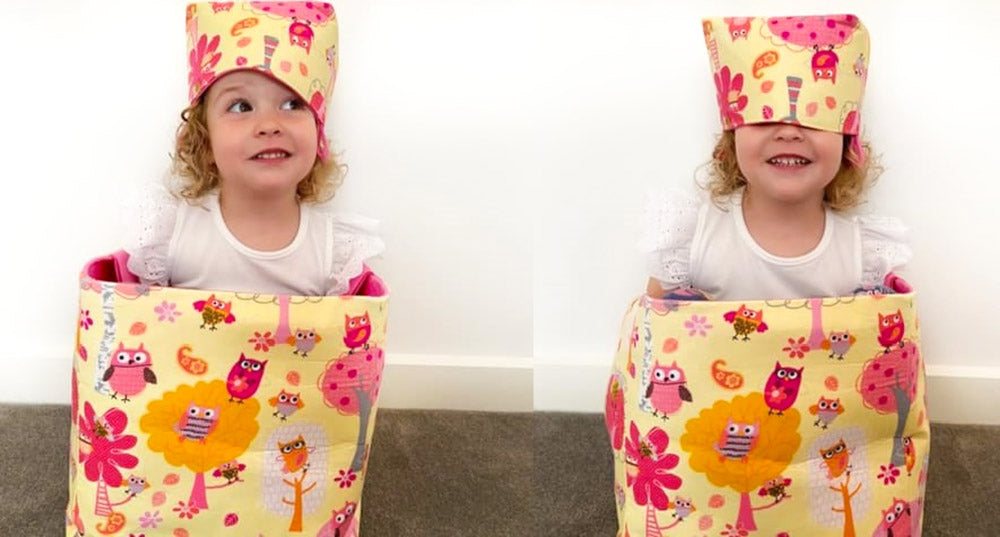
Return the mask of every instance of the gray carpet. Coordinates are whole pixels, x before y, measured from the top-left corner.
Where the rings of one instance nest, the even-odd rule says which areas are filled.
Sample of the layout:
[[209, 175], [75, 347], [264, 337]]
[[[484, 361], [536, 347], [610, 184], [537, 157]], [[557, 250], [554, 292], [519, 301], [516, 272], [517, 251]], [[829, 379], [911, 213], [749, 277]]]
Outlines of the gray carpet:
[[[535, 506], [535, 519], [548, 521], [534, 534], [543, 537], [584, 536], [613, 537], [617, 528], [611, 490], [613, 479], [612, 459], [602, 415], [536, 413], [533, 417], [535, 433], [535, 461], [548, 461], [536, 474], [535, 497], [541, 499]], [[932, 424], [931, 460], [926, 493], [926, 507], [923, 537], [1000, 537], [1000, 427]]]
[[[576, 536], [612, 537], [615, 533], [615, 518], [611, 490], [611, 458], [602, 419], [599, 415], [547, 413], [523, 414], [401, 410], [380, 410], [364, 496], [365, 508], [362, 528], [364, 537], [453, 536], [471, 537]], [[63, 510], [66, 498], [68, 406], [0, 406], [0, 453], [8, 454], [0, 462], [0, 537], [46, 537], [63, 535]], [[928, 482], [925, 536], [995, 537], [1000, 533], [1000, 427], [937, 425], [932, 426], [932, 462]]]

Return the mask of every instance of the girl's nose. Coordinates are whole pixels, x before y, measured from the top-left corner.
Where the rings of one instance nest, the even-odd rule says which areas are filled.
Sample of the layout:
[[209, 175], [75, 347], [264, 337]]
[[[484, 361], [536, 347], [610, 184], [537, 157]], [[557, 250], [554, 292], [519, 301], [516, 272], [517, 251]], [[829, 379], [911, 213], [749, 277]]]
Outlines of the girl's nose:
[[277, 122], [271, 121], [266, 122], [262, 122], [258, 127], [257, 132], [258, 136], [268, 136], [275, 135], [281, 132], [281, 130]]
[[802, 127], [792, 124], [782, 123], [777, 125], [774, 135], [775, 139], [785, 141], [799, 141], [803, 139]]
[[259, 118], [257, 126], [257, 136], [270, 136], [275, 135], [281, 132], [281, 128], [280, 123], [277, 118], [277, 114], [271, 113], [263, 112]]

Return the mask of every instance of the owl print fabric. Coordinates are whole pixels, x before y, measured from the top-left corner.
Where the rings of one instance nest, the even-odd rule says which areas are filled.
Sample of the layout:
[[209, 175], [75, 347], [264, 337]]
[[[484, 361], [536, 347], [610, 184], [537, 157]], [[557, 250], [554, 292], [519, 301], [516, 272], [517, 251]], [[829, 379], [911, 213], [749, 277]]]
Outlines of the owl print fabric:
[[606, 392], [606, 421], [615, 460], [614, 495], [619, 519], [618, 537], [713, 536], [905, 537], [920, 536], [929, 450], [929, 424], [925, 404], [925, 377], [913, 294], [897, 294], [815, 299], [733, 302], [659, 300], [643, 297], [634, 301], [625, 315], [613, 369]]
[[703, 19], [702, 26], [714, 80], [721, 121], [724, 129], [729, 130], [748, 124], [767, 122], [782, 122], [800, 124], [808, 127], [851, 135], [859, 134], [861, 105], [867, 78], [870, 53], [868, 32], [857, 16], [849, 14], [767, 17], [724, 17]]
[[249, 535], [271, 537], [299, 534], [320, 537], [358, 537], [362, 491], [375, 420], [383, 365], [387, 300], [384, 287], [376, 277], [369, 282], [370, 296], [301, 297], [155, 287], [101, 281], [88, 274], [100, 274], [91, 264], [81, 277], [80, 318], [73, 368], [72, 425], [67, 536], [117, 535], [176, 536]]

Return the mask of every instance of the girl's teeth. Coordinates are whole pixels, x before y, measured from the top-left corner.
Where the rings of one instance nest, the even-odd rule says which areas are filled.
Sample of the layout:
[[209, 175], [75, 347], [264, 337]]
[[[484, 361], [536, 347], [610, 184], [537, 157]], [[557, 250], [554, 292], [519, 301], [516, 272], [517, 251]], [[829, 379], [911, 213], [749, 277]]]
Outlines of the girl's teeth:
[[286, 157], [288, 153], [282, 152], [273, 152], [269, 153], [262, 153], [255, 156], [256, 159], [273, 159]]
[[809, 161], [805, 159], [799, 158], [774, 158], [769, 160], [770, 163], [782, 166], [796, 166], [805, 165], [809, 163]]

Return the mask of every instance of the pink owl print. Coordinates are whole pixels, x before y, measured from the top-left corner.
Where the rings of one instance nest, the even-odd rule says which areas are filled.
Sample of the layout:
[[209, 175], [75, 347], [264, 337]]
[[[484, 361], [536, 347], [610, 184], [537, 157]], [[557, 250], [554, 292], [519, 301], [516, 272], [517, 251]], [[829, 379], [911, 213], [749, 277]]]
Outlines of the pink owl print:
[[782, 415], [784, 411], [792, 407], [798, 397], [804, 368], [792, 368], [782, 367], [780, 362], [776, 362], [776, 366], [766, 383], [764, 391], [765, 402], [769, 408], [769, 415], [773, 414]]
[[650, 402], [654, 410], [654, 416], [658, 414], [665, 419], [679, 411], [684, 402], [692, 402], [692, 396], [686, 385], [686, 378], [684, 372], [674, 361], [669, 367], [661, 366], [657, 361], [652, 371], [650, 382], [645, 393], [646, 397]]
[[109, 383], [114, 392], [111, 397], [117, 400], [117, 395], [121, 394], [124, 402], [129, 402], [129, 396], [135, 396], [142, 392], [148, 384], [157, 384], [157, 379], [152, 369], [151, 357], [140, 342], [139, 348], [129, 349], [124, 347], [124, 343], [120, 343], [113, 359], [103, 376], [103, 380]]
[[839, 57], [831, 48], [827, 50], [816, 50], [811, 60], [812, 73], [815, 81], [824, 80], [830, 80], [832, 83], [836, 84], [837, 67], [839, 63]]
[[915, 521], [910, 504], [903, 500], [894, 497], [894, 501], [888, 510], [882, 510], [882, 519], [872, 536], [877, 537], [910, 537], [915, 535], [913, 527]]
[[294, 46], [298, 46], [306, 50], [307, 55], [310, 51], [312, 42], [315, 34], [309, 24], [296, 21], [289, 26], [289, 42]]
[[884, 351], [887, 355], [893, 346], [898, 345], [901, 349], [904, 345], [903, 340], [903, 336], [905, 332], [905, 326], [900, 309], [894, 313], [885, 315], [878, 313], [878, 328], [879, 332], [878, 339], [879, 344], [885, 348]]
[[734, 42], [738, 39], [746, 39], [751, 30], [751, 18], [743, 17], [728, 17], [723, 20], [728, 26], [729, 35]]
[[366, 311], [363, 315], [354, 317], [349, 316], [345, 314], [345, 336], [343, 340], [350, 353], [361, 347], [368, 349], [369, 347], [368, 341], [372, 333], [372, 329], [368, 312]]
[[267, 360], [261, 361], [256, 360], [246, 357], [242, 352], [240, 357], [232, 367], [227, 378], [227, 389], [230, 395], [230, 402], [235, 401], [242, 404], [244, 400], [253, 396], [259, 388], [262, 380]]
[[357, 537], [357, 533], [358, 525], [354, 515], [356, 508], [356, 502], [347, 502], [341, 509], [333, 511], [331, 518], [327, 523], [322, 526], [316, 537]]

